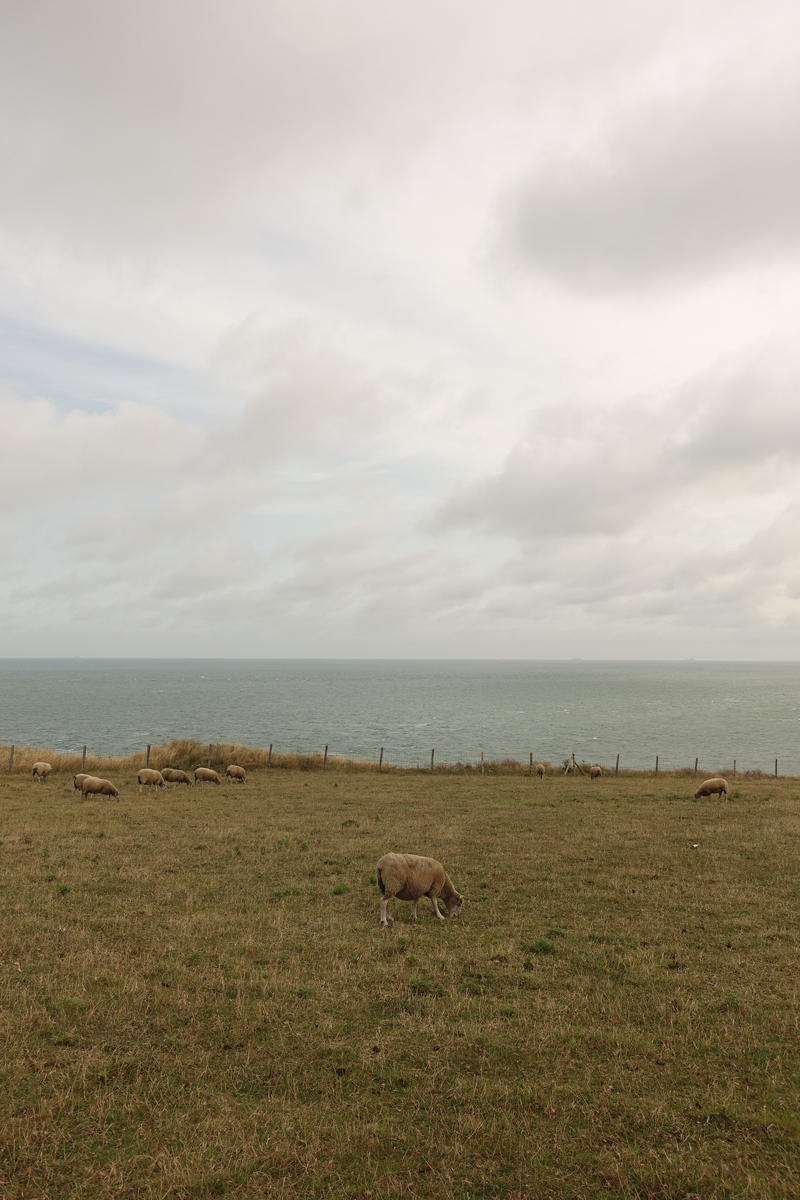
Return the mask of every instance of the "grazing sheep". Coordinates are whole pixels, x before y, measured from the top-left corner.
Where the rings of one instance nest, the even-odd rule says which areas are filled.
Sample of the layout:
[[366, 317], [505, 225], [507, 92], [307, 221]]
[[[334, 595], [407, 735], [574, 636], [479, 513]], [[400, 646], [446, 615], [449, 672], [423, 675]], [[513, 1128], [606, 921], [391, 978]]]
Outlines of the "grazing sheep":
[[382, 925], [387, 926], [394, 921], [388, 914], [388, 903], [394, 897], [412, 902], [412, 919], [416, 921], [418, 900], [425, 895], [430, 898], [435, 914], [439, 919], [445, 920], [438, 907], [437, 898], [442, 897], [450, 917], [458, 917], [465, 899], [457, 892], [442, 865], [430, 858], [409, 854], [387, 853], [379, 860], [376, 870], [377, 881], [382, 897], [380, 908]]
[[728, 783], [723, 777], [713, 777], [703, 782], [700, 787], [694, 795], [695, 799], [709, 796], [713, 794], [719, 794], [721, 799], [723, 792], [727, 802], [728, 798]]
[[105, 795], [119, 798], [119, 793], [117, 789], [110, 781], [89, 775], [86, 775], [82, 781], [81, 786], [81, 790], [84, 797], [90, 795]]
[[537, 763], [535, 767], [536, 774], [539, 779], [543, 779], [545, 774], [545, 765], [542, 763]]
[[164, 780], [169, 783], [184, 784], [192, 786], [192, 779], [185, 771], [171, 768], [164, 768], [161, 773]]
[[82, 784], [85, 779], [91, 777], [86, 773], [79, 773], [74, 776], [73, 782], [74, 790], [82, 790]]
[[44, 762], [34, 762], [32, 769], [32, 777], [34, 781], [46, 781], [48, 776], [52, 769], [51, 764]]
[[144, 786], [154, 786], [165, 790], [166, 786], [162, 773], [156, 770], [147, 768], [143, 768], [138, 773], [137, 777], [141, 792]]
[[246, 774], [245, 769], [240, 766], [234, 765], [228, 765], [226, 772], [226, 778], [230, 778], [233, 781], [240, 780], [243, 784], [246, 783]]
[[207, 782], [219, 785], [221, 782], [217, 773], [213, 770], [209, 768], [197, 767], [194, 772], [195, 782], [196, 784]]
[[602, 777], [602, 768], [599, 766], [593, 766], [590, 770], [590, 778], [594, 779]]

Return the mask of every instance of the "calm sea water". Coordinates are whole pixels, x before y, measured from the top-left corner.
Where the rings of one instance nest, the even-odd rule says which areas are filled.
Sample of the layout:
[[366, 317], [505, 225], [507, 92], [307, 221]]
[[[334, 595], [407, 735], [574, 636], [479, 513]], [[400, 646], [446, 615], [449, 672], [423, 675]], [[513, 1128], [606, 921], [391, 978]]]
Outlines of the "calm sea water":
[[632, 767], [653, 766], [657, 753], [663, 767], [692, 765], [696, 756], [706, 768], [728, 767], [735, 757], [739, 769], [773, 770], [776, 756], [781, 773], [800, 774], [800, 664], [712, 663], [227, 660], [40, 660], [0, 660], [0, 742], [68, 750], [87, 744], [98, 753], [126, 753], [178, 737], [274, 746], [277, 751], [330, 749], [331, 754], [376, 758], [383, 745], [386, 759], [402, 765], [427, 764], [434, 748], [437, 761], [452, 762], [504, 757], [558, 761], [570, 754], [596, 762]]

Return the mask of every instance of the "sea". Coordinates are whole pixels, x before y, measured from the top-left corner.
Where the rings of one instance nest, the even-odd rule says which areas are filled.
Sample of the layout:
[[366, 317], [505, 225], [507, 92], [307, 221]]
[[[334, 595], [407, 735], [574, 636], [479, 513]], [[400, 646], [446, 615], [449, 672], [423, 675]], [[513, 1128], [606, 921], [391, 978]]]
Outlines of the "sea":
[[664, 769], [698, 765], [701, 770], [762, 770], [800, 776], [800, 663], [380, 660], [171, 660], [0, 659], [0, 743], [76, 752], [84, 746], [102, 755], [127, 754], [177, 738], [190, 737], [204, 743], [232, 742], [289, 752], [318, 753], [378, 760], [382, 748], [386, 764], [429, 766], [433, 751], [435, 764], [474, 763], [508, 758], [559, 763], [573, 754], [582, 761], [629, 769]]

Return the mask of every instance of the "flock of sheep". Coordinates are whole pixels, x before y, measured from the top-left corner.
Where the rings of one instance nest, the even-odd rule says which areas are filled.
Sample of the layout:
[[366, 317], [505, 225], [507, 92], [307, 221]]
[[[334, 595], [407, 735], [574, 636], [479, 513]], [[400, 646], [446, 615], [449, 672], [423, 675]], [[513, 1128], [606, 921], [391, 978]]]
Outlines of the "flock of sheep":
[[[217, 772], [209, 768], [199, 767], [194, 770], [194, 780], [184, 771], [167, 767], [161, 771], [143, 767], [138, 773], [137, 778], [141, 792], [146, 785], [164, 789], [168, 783], [189, 785], [205, 783], [220, 785], [221, 781]], [[77, 773], [73, 780], [75, 790], [80, 790], [83, 796], [92, 795], [103, 795], [119, 798], [119, 791], [111, 781], [85, 773]], [[34, 781], [45, 782], [52, 769], [51, 764], [44, 762], [35, 762], [32, 768], [32, 777]], [[246, 771], [240, 766], [232, 764], [227, 767], [226, 778], [236, 782], [246, 783]]]
[[[456, 889], [441, 863], [431, 858], [410, 854], [386, 853], [379, 861], [376, 868], [376, 880], [381, 893], [380, 914], [381, 925], [387, 927], [394, 921], [388, 912], [388, 902], [394, 898], [412, 902], [412, 920], [417, 921], [417, 902], [425, 895], [431, 900], [435, 916], [441, 920], [445, 919], [438, 906], [439, 898], [444, 902], [449, 917], [457, 919], [466, 900]], [[218, 773], [210, 768], [199, 767], [194, 770], [194, 780], [183, 770], [167, 768], [160, 771], [149, 768], [142, 768], [137, 775], [140, 791], [145, 787], [166, 788], [167, 783], [191, 785], [205, 783], [221, 785]], [[84, 795], [107, 795], [119, 798], [119, 791], [110, 781], [84, 773], [74, 775], [74, 788]], [[723, 777], [715, 777], [705, 781], [694, 795], [695, 799], [716, 794], [728, 800], [728, 783]], [[35, 762], [32, 768], [33, 781], [45, 781], [53, 768], [48, 762]], [[225, 778], [246, 783], [246, 771], [240, 766], [232, 764], [227, 767]], [[594, 765], [589, 773], [592, 779], [602, 777], [602, 768]], [[537, 763], [535, 769], [540, 780], [545, 776], [545, 764]]]

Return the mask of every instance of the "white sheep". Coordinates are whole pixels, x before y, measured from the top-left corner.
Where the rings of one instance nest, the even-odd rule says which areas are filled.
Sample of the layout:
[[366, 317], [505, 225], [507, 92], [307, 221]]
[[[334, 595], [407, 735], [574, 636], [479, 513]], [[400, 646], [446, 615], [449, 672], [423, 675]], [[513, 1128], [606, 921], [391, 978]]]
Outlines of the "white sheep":
[[172, 768], [164, 768], [161, 773], [164, 780], [169, 783], [184, 784], [192, 786], [192, 779], [185, 771]]
[[73, 782], [74, 790], [82, 790], [82, 786], [83, 780], [90, 777], [87, 773], [79, 773], [74, 776]]
[[543, 780], [545, 773], [545, 765], [542, 763], [537, 763], [535, 766], [535, 770], [538, 778]]
[[143, 768], [138, 773], [137, 778], [140, 788], [140, 793], [144, 786], [153, 786], [157, 788], [165, 789], [166, 785], [162, 773], [157, 770], [148, 768]]
[[602, 768], [596, 765], [591, 767], [590, 772], [590, 778], [594, 779], [602, 777]]
[[195, 783], [202, 783], [207, 782], [219, 785], [221, 781], [216, 771], [209, 768], [197, 767], [194, 773]]
[[724, 792], [726, 802], [728, 799], [728, 783], [723, 777], [713, 777], [703, 782], [697, 791], [694, 795], [695, 799], [709, 796], [713, 794], [718, 794], [721, 799]]
[[44, 762], [35, 762], [32, 767], [32, 777], [34, 781], [46, 781], [48, 776], [52, 769], [51, 764]]
[[106, 795], [119, 798], [119, 791], [110, 781], [89, 775], [86, 775], [82, 781], [81, 786], [81, 791], [85, 798], [88, 795]]
[[231, 764], [227, 767], [226, 774], [226, 778], [229, 778], [233, 781], [241, 781], [243, 784], [246, 783], [246, 773], [243, 767]]
[[465, 899], [456, 890], [444, 868], [439, 862], [430, 858], [411, 854], [386, 853], [379, 861], [376, 870], [377, 882], [382, 895], [380, 908], [382, 925], [387, 926], [394, 921], [388, 914], [388, 902], [394, 898], [412, 902], [412, 920], [417, 920], [417, 902], [423, 896], [428, 896], [431, 901], [435, 915], [441, 920], [445, 920], [438, 907], [437, 897], [444, 901], [449, 916], [454, 918], [459, 916]]

